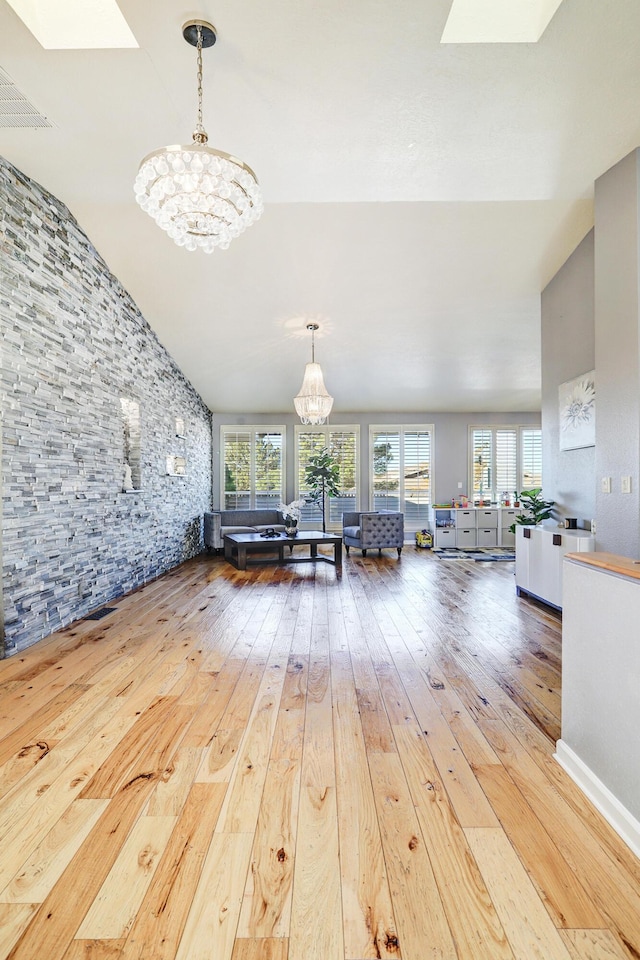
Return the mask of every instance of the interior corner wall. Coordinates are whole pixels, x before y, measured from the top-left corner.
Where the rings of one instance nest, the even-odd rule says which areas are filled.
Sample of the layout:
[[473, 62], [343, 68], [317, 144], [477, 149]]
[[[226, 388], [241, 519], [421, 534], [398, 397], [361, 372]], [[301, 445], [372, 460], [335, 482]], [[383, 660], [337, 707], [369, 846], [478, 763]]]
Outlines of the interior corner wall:
[[[635, 150], [595, 181], [595, 315], [596, 401], [596, 508], [598, 548], [635, 559], [640, 555], [640, 307], [639, 284], [640, 231], [639, 224], [640, 176], [640, 151]], [[621, 493], [621, 479], [624, 475], [631, 477], [631, 494]], [[611, 493], [603, 492], [600, 480], [605, 477], [611, 478]]]
[[[559, 400], [558, 387], [563, 383], [595, 368], [594, 280], [594, 233], [593, 228], [543, 291], [541, 300], [542, 418], [544, 496], [556, 502], [555, 513], [560, 517], [577, 517], [581, 527], [589, 527], [591, 519], [596, 518], [595, 487], [595, 447], [560, 451]], [[598, 430], [598, 413], [596, 413], [596, 430]], [[599, 405], [596, 392], [596, 411]]]
[[[3, 593], [6, 653], [18, 651], [202, 551], [202, 517], [211, 504], [211, 416], [204, 403], [159, 342], [133, 302], [61, 202], [0, 158], [0, 320], [2, 335], [0, 394], [2, 405], [2, 533]], [[125, 436], [121, 402], [123, 398], [137, 402], [140, 414], [140, 489], [125, 493]], [[185, 458], [186, 476], [167, 474], [167, 457]], [[184, 421], [183, 437], [177, 436], [176, 417]]]

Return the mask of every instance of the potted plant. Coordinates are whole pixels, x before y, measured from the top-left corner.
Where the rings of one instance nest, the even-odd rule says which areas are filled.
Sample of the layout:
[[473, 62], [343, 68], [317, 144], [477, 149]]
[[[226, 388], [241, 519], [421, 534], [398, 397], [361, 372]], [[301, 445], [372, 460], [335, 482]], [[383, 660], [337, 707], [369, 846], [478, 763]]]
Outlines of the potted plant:
[[324, 448], [323, 450], [311, 456], [305, 469], [305, 483], [309, 490], [309, 502], [319, 503], [322, 511], [322, 531], [326, 532], [325, 514], [327, 497], [339, 495], [339, 462], [328, 449]]
[[519, 500], [521, 505], [528, 513], [516, 515], [515, 523], [511, 525], [510, 530], [513, 534], [517, 525], [537, 525], [551, 516], [552, 508], [555, 502], [543, 499], [541, 495], [542, 488], [538, 487], [522, 491], [516, 495], [516, 501]]
[[301, 517], [301, 510], [306, 500], [300, 499], [287, 504], [281, 502], [278, 508], [283, 517], [286, 535], [290, 537], [296, 537], [298, 525]]

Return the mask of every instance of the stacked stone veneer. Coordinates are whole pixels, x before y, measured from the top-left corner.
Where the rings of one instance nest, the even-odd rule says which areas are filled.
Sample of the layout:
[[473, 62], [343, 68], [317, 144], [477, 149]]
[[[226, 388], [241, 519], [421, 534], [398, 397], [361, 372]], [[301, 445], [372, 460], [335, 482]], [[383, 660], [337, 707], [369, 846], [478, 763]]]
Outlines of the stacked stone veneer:
[[[211, 417], [207, 408], [164, 349], [133, 302], [61, 202], [0, 158], [0, 393], [2, 408], [2, 541], [5, 653], [14, 653], [202, 551], [202, 516], [211, 505]], [[139, 490], [123, 492], [125, 441], [121, 398], [138, 402], [140, 415]], [[187, 476], [166, 476], [167, 456], [185, 456]], [[176, 418], [184, 419], [185, 438], [176, 437]]]

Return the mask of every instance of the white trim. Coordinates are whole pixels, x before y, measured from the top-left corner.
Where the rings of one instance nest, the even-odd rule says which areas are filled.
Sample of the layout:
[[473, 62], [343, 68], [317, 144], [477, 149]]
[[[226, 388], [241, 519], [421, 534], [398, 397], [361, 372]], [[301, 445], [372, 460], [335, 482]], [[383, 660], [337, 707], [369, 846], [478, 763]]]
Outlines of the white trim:
[[636, 856], [640, 857], [640, 823], [567, 744], [561, 739], [557, 741], [554, 757], [567, 773], [604, 817]]
[[[220, 509], [226, 510], [225, 493], [225, 463], [224, 459], [225, 449], [225, 434], [248, 432], [252, 435], [251, 450], [251, 464], [252, 484], [254, 479], [253, 475], [254, 463], [254, 439], [256, 433], [271, 433], [281, 435], [282, 439], [282, 451], [281, 484], [279, 495], [280, 501], [285, 501], [286, 485], [286, 443], [287, 435], [286, 424], [228, 424], [220, 423], [219, 466], [219, 485]], [[255, 489], [250, 492], [252, 499], [255, 495]]]
[[[508, 493], [520, 492], [524, 488], [523, 469], [523, 431], [528, 430], [542, 432], [541, 423], [521, 424], [508, 423], [504, 424], [498, 423], [485, 424], [469, 423], [468, 428], [468, 450], [467, 454], [468, 476], [468, 494], [470, 502], [474, 501], [473, 484], [474, 473], [473, 466], [473, 431], [480, 430], [491, 432], [492, 469], [495, 474], [496, 450], [496, 435], [498, 431], [513, 431], [516, 435], [516, 489]], [[492, 499], [500, 497], [501, 491], [492, 489]]]
[[[352, 432], [355, 438], [355, 482], [356, 496], [355, 511], [360, 510], [360, 479], [361, 457], [360, 425], [356, 423], [329, 423], [321, 425], [294, 424], [294, 499], [300, 499], [299, 466], [299, 436], [311, 433], [323, 436], [325, 440], [325, 446], [329, 448], [331, 433]], [[335, 522], [331, 523], [328, 512], [325, 521], [328, 532], [340, 530], [342, 524]]]
[[[389, 433], [398, 432], [400, 439], [400, 473], [402, 478], [404, 463], [404, 433], [419, 432], [428, 433], [430, 438], [429, 487], [429, 501], [427, 508], [433, 502], [435, 494], [435, 473], [434, 469], [435, 453], [435, 424], [429, 423], [379, 424], [369, 423], [369, 432], [368, 472], [369, 478], [369, 510], [375, 509], [374, 498], [374, 438], [376, 433]], [[413, 538], [413, 533], [422, 527], [410, 525], [405, 516], [405, 542], [411, 542]], [[404, 487], [401, 492], [404, 497]]]

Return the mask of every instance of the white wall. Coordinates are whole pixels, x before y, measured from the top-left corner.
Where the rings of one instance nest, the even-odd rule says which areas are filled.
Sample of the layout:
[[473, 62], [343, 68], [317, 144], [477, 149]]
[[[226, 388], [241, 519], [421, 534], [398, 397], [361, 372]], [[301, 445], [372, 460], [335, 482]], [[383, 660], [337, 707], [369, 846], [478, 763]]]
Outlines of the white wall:
[[[593, 369], [595, 365], [594, 281], [594, 231], [591, 230], [543, 292], [541, 300], [542, 372], [542, 432], [544, 475], [544, 495], [556, 503], [554, 514], [560, 517], [577, 517], [581, 527], [589, 528], [591, 519], [596, 517], [595, 486], [595, 447], [564, 451], [559, 450], [559, 415], [558, 392], [559, 385]], [[599, 403], [596, 386], [596, 411]], [[596, 412], [596, 430], [599, 416]]]
[[[639, 151], [635, 150], [600, 178], [595, 185], [595, 307], [596, 419], [597, 439], [595, 460], [597, 536], [598, 548], [633, 558], [640, 556], [640, 391], [639, 216]], [[631, 494], [621, 494], [621, 476], [631, 476]], [[600, 481], [602, 477], [612, 477], [612, 493], [602, 493]]]
[[[619, 576], [575, 562], [564, 561], [563, 671], [562, 692], [562, 737], [558, 753], [578, 761], [568, 767], [602, 809], [603, 792], [598, 783], [608, 790], [636, 821], [640, 821], [640, 702], [637, 692], [640, 679], [640, 660], [638, 656], [637, 625], [640, 614], [640, 582], [629, 577]], [[618, 804], [607, 803], [603, 810], [607, 816], [609, 806], [624, 827]]]

